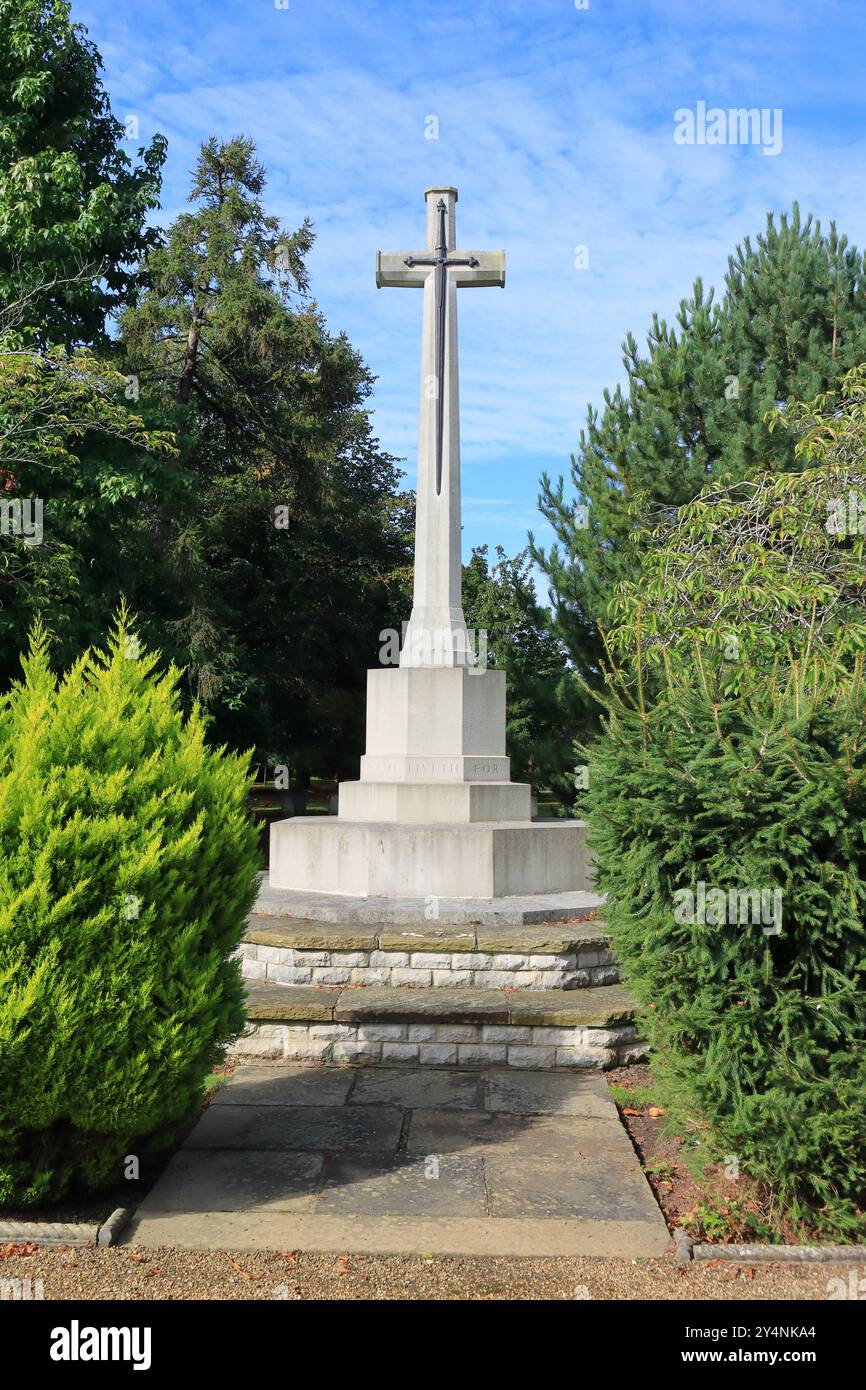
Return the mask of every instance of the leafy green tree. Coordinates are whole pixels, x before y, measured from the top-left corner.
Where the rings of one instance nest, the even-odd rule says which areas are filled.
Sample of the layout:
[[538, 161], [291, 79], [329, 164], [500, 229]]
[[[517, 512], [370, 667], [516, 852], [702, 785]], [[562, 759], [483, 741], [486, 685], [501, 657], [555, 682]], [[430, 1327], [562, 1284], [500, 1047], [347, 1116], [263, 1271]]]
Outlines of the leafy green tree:
[[767, 473], [721, 489], [712, 485], [650, 534], [639, 581], [624, 582], [609, 604], [613, 624], [609, 636], [612, 651], [624, 657], [637, 648], [651, 667], [671, 658], [691, 662], [697, 651], [721, 653], [727, 658], [726, 682], [735, 684], [738, 665], [744, 659], [763, 667], [811, 652], [833, 652], [846, 664], [866, 643], [866, 366], [847, 373], [838, 392], [825, 393], [806, 405], [795, 403], [772, 413], [767, 426], [794, 442], [795, 457], [808, 471]]
[[142, 533], [140, 505], [145, 498], [164, 495], [178, 477], [169, 464], [177, 452], [170, 433], [148, 427], [127, 396], [128, 384], [114, 363], [88, 349], [12, 347], [39, 291], [27, 294], [0, 312], [0, 689], [18, 673], [18, 653], [26, 646], [27, 632], [35, 616], [40, 614], [56, 636], [58, 660], [71, 663], [108, 622], [114, 596], [121, 591], [129, 566], [147, 567], [147, 548]]
[[832, 226], [827, 234], [795, 207], [791, 216], [768, 217], [766, 230], [753, 245], [747, 238], [730, 259], [723, 298], [718, 303], [698, 279], [692, 295], [682, 302], [673, 327], [656, 316], [643, 353], [630, 334], [624, 346], [625, 386], [606, 393], [603, 411], [590, 409], [577, 456], [572, 459], [570, 497], [563, 481], [542, 477], [540, 508], [557, 537], [549, 551], [532, 543], [533, 557], [551, 581], [557, 627], [579, 672], [597, 685], [603, 655], [598, 625], [607, 621], [609, 603], [618, 583], [638, 579], [647, 534], [640, 515], [669, 512], [693, 500], [708, 482], [720, 488], [764, 472], [797, 469], [794, 439], [771, 435], [767, 412], [790, 401], [810, 399], [837, 384], [845, 373], [866, 359], [866, 300], [863, 256]]
[[0, 0], [0, 214], [0, 304], [16, 296], [20, 286], [40, 286], [27, 323], [43, 344], [97, 344], [104, 338], [105, 316], [128, 299], [137, 261], [159, 236], [145, 225], [148, 213], [157, 206], [166, 144], [160, 135], [138, 152], [141, 162], [134, 165], [121, 145], [126, 129], [114, 118], [100, 77], [101, 59], [82, 26], [71, 22], [68, 0]]
[[145, 286], [120, 321], [127, 369], [140, 384], [142, 399], [175, 429], [194, 485], [183, 499], [153, 509], [153, 535], [170, 577], [163, 602], [133, 592], [135, 607], [170, 635], [170, 653], [187, 668], [192, 691], [207, 707], [220, 738], [302, 766], [315, 762], [323, 772], [352, 771], [362, 742], [363, 672], [376, 661], [381, 628], [395, 625], [405, 605], [410, 562], [411, 500], [396, 490], [400, 472], [372, 435], [366, 404], [373, 379], [343, 334], [332, 336], [309, 293], [305, 258], [314, 241], [309, 222], [291, 232], [263, 210], [264, 172], [250, 140], [240, 137], [224, 143], [212, 138], [202, 148], [194, 176], [190, 203], [147, 259]]
[[507, 681], [507, 744], [513, 780], [532, 784], [536, 790], [553, 792], [560, 813], [570, 812], [575, 801], [574, 757], [572, 743], [581, 697], [563, 642], [552, 629], [549, 613], [538, 605], [527, 550], [509, 559], [502, 548], [497, 546], [495, 563], [489, 563], [487, 546], [476, 547], [468, 564], [463, 569], [463, 604], [468, 626], [475, 631], [476, 649], [483, 633], [488, 664], [505, 670]]

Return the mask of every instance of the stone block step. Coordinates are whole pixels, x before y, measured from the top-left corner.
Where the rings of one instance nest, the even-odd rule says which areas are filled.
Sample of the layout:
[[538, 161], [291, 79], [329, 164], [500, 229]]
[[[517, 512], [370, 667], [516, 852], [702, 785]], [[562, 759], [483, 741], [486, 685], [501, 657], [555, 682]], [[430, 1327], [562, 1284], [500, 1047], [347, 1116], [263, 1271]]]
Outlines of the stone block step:
[[603, 904], [604, 898], [596, 893], [584, 890], [478, 898], [438, 896], [387, 897], [374, 895], [356, 896], [339, 893], [305, 892], [275, 888], [264, 873], [261, 877], [255, 912], [260, 915], [308, 920], [312, 922], [354, 925], [458, 925], [519, 926], [531, 923], [569, 922], [589, 916]]
[[375, 987], [334, 989], [284, 986], [253, 980], [247, 984], [247, 1032], [232, 1048], [238, 1057], [359, 1063], [403, 1063], [439, 1065], [505, 1065], [521, 1068], [575, 1067], [604, 1069], [637, 1060], [645, 1054], [637, 1032], [635, 1003], [622, 987], [604, 986], [582, 990], [510, 991], [492, 989]]
[[401, 986], [541, 990], [572, 990], [617, 984], [619, 976], [604, 921], [581, 919], [564, 922], [519, 925], [457, 924], [346, 924], [253, 913], [239, 950], [244, 978], [286, 985], [315, 986]]
[[368, 950], [503, 952], [567, 953], [580, 946], [607, 945], [609, 938], [605, 922], [594, 917], [597, 909], [587, 908], [584, 916], [576, 916], [569, 921], [519, 925], [454, 924], [349, 924], [259, 913], [250, 914], [244, 941], [287, 948], [345, 951]]

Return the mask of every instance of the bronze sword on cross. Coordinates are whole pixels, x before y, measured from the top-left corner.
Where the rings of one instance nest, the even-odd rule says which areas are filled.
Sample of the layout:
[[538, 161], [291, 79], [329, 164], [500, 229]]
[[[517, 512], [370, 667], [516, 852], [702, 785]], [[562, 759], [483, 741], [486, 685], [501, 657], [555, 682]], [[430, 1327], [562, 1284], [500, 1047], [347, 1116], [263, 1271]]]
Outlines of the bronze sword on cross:
[[462, 266], [476, 268], [480, 261], [474, 256], [463, 258], [448, 257], [446, 225], [446, 203], [440, 198], [436, 206], [439, 228], [433, 257], [417, 257], [410, 254], [403, 259], [407, 267], [422, 266], [435, 268], [435, 311], [436, 335], [435, 344], [437, 411], [436, 452], [436, 494], [441, 494], [444, 410], [445, 332], [447, 273], [449, 268]]

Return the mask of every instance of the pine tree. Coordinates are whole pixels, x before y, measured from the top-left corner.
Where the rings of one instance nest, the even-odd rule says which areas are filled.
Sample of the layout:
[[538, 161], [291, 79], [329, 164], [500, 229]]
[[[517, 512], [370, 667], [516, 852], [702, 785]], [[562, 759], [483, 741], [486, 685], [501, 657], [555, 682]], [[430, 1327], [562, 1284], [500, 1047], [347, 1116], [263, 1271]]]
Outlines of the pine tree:
[[597, 682], [602, 652], [598, 624], [607, 622], [608, 606], [619, 580], [638, 578], [645, 516], [657, 520], [694, 498], [707, 481], [735, 482], [767, 468], [795, 469], [794, 440], [770, 432], [765, 417], [770, 409], [791, 400], [807, 400], [838, 382], [847, 370], [866, 359], [866, 302], [863, 258], [832, 225], [826, 234], [795, 206], [791, 217], [768, 218], [766, 231], [752, 244], [747, 238], [731, 257], [721, 302], [697, 280], [692, 295], [681, 303], [674, 327], [655, 317], [644, 353], [630, 334], [623, 348], [627, 385], [605, 393], [603, 411], [590, 410], [571, 469], [572, 501], [562, 479], [541, 478], [540, 510], [555, 532], [555, 544], [547, 550], [532, 542], [532, 554], [550, 582], [557, 627], [579, 672]]

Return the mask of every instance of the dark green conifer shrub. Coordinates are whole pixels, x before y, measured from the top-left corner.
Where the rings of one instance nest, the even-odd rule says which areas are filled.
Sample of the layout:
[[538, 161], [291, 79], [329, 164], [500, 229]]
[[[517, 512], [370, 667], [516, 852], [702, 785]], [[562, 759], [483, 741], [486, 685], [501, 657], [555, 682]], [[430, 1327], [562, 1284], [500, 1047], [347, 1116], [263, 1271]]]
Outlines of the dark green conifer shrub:
[[[866, 1204], [866, 671], [861, 657], [843, 679], [837, 662], [796, 662], [786, 671], [742, 674], [734, 694], [722, 670], [698, 661], [671, 671], [652, 704], [621, 698], [612, 682], [602, 736], [588, 749], [590, 839], [597, 856], [599, 888], [610, 895], [607, 915], [624, 975], [641, 1004], [660, 1084], [677, 1116], [687, 1116], [718, 1153], [736, 1155], [744, 1171], [772, 1185], [793, 1213], [834, 1235], [863, 1235]], [[776, 921], [775, 899], [748, 896], [781, 891], [781, 912]]]
[[94, 1188], [122, 1177], [124, 1156], [168, 1139], [201, 1098], [205, 1078], [227, 1042], [243, 1028], [242, 987], [234, 952], [253, 901], [257, 863], [256, 832], [245, 813], [246, 761], [208, 746], [199, 712], [184, 717], [177, 693], [178, 670], [158, 673], [156, 656], [142, 651], [123, 614], [104, 651], [89, 652], [59, 681], [50, 670], [45, 634], [35, 631], [22, 678], [0, 702], [0, 1205], [30, 1205], [58, 1198], [74, 1184]]

